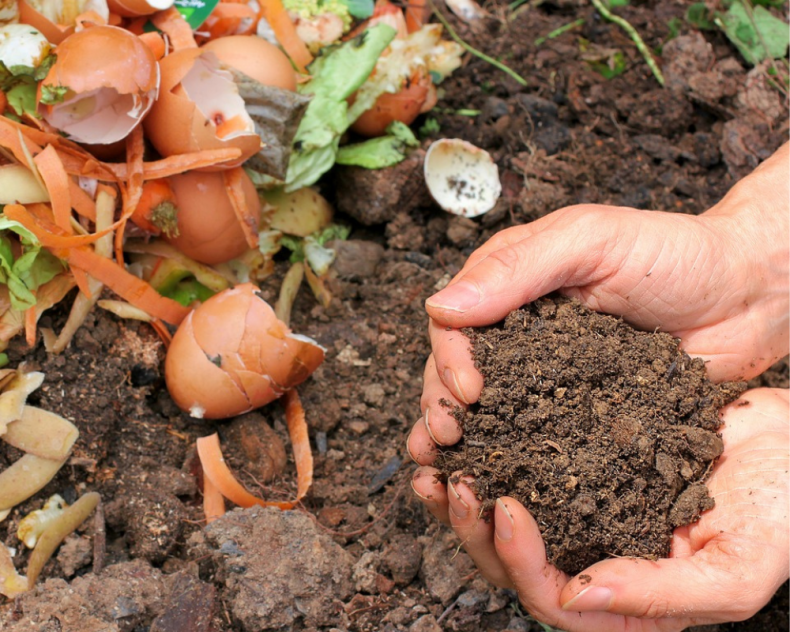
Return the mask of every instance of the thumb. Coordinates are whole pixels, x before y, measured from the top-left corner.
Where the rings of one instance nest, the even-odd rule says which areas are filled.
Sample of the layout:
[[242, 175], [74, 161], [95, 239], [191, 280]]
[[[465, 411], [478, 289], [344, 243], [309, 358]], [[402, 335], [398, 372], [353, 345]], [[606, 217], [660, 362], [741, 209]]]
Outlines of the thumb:
[[722, 534], [708, 542], [704, 549], [689, 557], [662, 559], [655, 561], [640, 559], [618, 559], [599, 562], [571, 580], [564, 588], [560, 597], [563, 610], [578, 612], [604, 612], [647, 619], [690, 618], [697, 622], [711, 623], [743, 620], [750, 617], [769, 601], [784, 579], [768, 569], [762, 560], [773, 555], [766, 550], [766, 544], [742, 537]]
[[444, 326], [457, 327], [486, 325], [499, 321], [511, 311], [548, 293], [566, 286], [585, 285], [601, 280], [620, 267], [620, 255], [610, 256], [615, 247], [621, 252], [624, 239], [619, 213], [612, 213], [612, 208], [587, 206], [567, 208], [557, 220], [537, 230], [525, 230], [523, 239], [492, 240], [470, 259], [469, 263], [448, 286], [426, 301], [426, 308], [430, 316]]

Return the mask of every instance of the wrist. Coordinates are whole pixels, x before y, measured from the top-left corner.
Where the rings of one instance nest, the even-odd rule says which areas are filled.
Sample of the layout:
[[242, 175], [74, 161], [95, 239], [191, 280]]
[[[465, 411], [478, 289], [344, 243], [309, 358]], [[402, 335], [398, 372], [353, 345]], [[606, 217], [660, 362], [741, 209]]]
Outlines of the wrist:
[[790, 144], [785, 144], [751, 174], [736, 184], [721, 201], [700, 217], [723, 238], [724, 250], [720, 255], [722, 263], [739, 272], [737, 276], [748, 290], [743, 308], [752, 317], [747, 320], [760, 332], [760, 360], [770, 363], [788, 354], [790, 344], [788, 330], [790, 326]]

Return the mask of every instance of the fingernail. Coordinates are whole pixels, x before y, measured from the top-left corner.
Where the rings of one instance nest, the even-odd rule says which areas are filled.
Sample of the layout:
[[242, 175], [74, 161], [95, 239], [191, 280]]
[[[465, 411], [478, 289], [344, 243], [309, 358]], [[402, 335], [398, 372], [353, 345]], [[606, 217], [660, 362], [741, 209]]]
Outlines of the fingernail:
[[412, 453], [410, 448], [410, 444], [411, 434], [410, 434], [406, 442], [406, 449], [409, 456], [413, 462], [417, 463], [417, 461], [415, 457]]
[[431, 429], [429, 421], [429, 413], [430, 409], [426, 408], [422, 419], [428, 433], [431, 439], [436, 446], [441, 445], [436, 439]]
[[469, 405], [471, 402], [467, 399], [460, 386], [456, 373], [451, 368], [446, 368], [443, 372], [443, 382], [452, 390], [454, 395], [463, 403]]
[[426, 300], [426, 305], [438, 309], [444, 309], [459, 312], [464, 312], [478, 305], [481, 299], [479, 291], [472, 283], [460, 282], [447, 287]]
[[512, 538], [514, 526], [514, 523], [512, 517], [505, 504], [501, 499], [497, 499], [496, 504], [499, 510], [495, 515], [495, 533], [498, 539], [504, 541], [508, 541]]
[[450, 505], [450, 509], [455, 516], [460, 520], [466, 519], [470, 508], [457, 491], [451, 481], [448, 481], [448, 486], [452, 493]]
[[433, 498], [424, 496], [417, 491], [414, 485], [413, 479], [410, 483], [413, 492], [419, 499], [425, 503], [432, 504], [436, 504], [436, 502]]
[[592, 586], [585, 589], [561, 608], [564, 610], [583, 612], [592, 611], [605, 611], [610, 607], [613, 596], [611, 589], [604, 587]]

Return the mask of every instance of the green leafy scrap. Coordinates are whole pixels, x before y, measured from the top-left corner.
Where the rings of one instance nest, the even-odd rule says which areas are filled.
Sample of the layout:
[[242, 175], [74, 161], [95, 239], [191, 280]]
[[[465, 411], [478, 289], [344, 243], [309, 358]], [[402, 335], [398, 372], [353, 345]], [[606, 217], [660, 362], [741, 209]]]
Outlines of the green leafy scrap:
[[714, 21], [714, 17], [707, 5], [703, 2], [696, 2], [689, 6], [686, 11], [685, 18], [688, 23], [700, 30], [712, 30], [716, 29], [716, 25]]
[[374, 0], [341, 0], [342, 3], [346, 5], [350, 14], [356, 18], [361, 19], [365, 19], [371, 17], [374, 11]]
[[716, 15], [714, 21], [722, 30], [731, 42], [736, 46], [743, 57], [749, 63], [755, 65], [767, 58], [776, 59], [784, 57], [790, 44], [790, 35], [787, 24], [782, 20], [774, 16], [762, 6], [758, 6], [747, 8], [743, 1], [736, 1], [730, 7], [726, 13]]
[[160, 290], [161, 294], [174, 300], [184, 306], [188, 307], [197, 301], [203, 302], [212, 297], [215, 293], [191, 276], [175, 283], [164, 291]]
[[[65, 269], [64, 263], [42, 248], [35, 235], [19, 223], [0, 215], [0, 283], [7, 285], [13, 309], [22, 311], [36, 305], [35, 291]], [[17, 241], [21, 246], [21, 254], [15, 256]]]
[[419, 142], [409, 127], [400, 121], [394, 121], [386, 130], [386, 135], [359, 143], [352, 144], [339, 148], [336, 160], [336, 164], [357, 166], [369, 169], [379, 169], [388, 167], [399, 163], [405, 159], [408, 149], [419, 146]]
[[36, 99], [38, 84], [47, 74], [57, 58], [53, 53], [44, 58], [41, 64], [36, 67], [21, 65], [7, 67], [0, 61], [0, 89], [6, 94], [9, 105], [15, 115], [20, 117], [26, 115], [37, 118], [36, 107]]
[[65, 86], [57, 86], [41, 85], [41, 92], [40, 103], [47, 105], [54, 105], [63, 102], [67, 93], [70, 89]]
[[386, 24], [379, 24], [366, 30], [359, 36], [338, 45], [325, 48], [309, 67], [312, 79], [300, 87], [300, 92], [313, 97], [299, 125], [294, 141], [286, 178], [286, 191], [292, 191], [313, 184], [334, 165], [340, 139], [350, 125], [347, 100], [364, 82], [374, 69], [379, 57], [396, 35], [396, 30]]

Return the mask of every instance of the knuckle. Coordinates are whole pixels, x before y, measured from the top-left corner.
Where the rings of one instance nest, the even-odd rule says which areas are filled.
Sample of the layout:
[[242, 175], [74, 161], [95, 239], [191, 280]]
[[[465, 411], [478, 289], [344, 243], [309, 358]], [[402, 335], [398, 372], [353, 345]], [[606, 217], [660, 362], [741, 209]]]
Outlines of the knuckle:
[[664, 618], [671, 614], [671, 608], [668, 599], [663, 595], [653, 592], [646, 592], [634, 613], [638, 618], [659, 619]]

